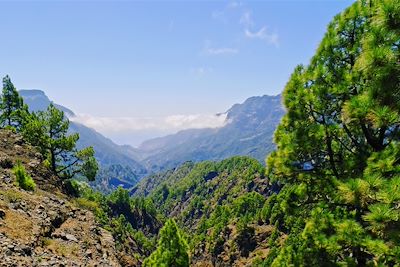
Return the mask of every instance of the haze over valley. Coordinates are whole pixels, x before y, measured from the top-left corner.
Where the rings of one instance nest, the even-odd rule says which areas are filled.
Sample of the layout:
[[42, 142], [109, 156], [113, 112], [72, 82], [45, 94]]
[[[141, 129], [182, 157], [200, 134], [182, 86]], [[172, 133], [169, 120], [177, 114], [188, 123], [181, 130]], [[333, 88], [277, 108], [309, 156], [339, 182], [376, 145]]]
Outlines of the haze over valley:
[[285, 1], [38, 1], [0, 1], [2, 13], [0, 56], [0, 74], [3, 80], [0, 95], [0, 267], [19, 266], [25, 267], [38, 266], [79, 267], [93, 266], [128, 267], [201, 267], [364, 266], [395, 267], [400, 265], [400, 0]]

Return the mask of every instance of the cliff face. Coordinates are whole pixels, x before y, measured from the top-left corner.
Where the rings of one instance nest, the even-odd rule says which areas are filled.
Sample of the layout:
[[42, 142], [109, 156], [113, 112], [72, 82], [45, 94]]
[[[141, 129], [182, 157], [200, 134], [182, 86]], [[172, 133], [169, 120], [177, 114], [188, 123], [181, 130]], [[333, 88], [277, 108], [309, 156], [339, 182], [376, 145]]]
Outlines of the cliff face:
[[[94, 215], [89, 211], [80, 209], [65, 195], [59, 189], [59, 182], [43, 165], [41, 155], [32, 147], [24, 142], [21, 137], [9, 131], [0, 130], [0, 266], [120, 266], [116, 256], [114, 239], [110, 233], [102, 228], [96, 223]], [[19, 160], [38, 185], [34, 192], [28, 192], [16, 186], [12, 168]]]

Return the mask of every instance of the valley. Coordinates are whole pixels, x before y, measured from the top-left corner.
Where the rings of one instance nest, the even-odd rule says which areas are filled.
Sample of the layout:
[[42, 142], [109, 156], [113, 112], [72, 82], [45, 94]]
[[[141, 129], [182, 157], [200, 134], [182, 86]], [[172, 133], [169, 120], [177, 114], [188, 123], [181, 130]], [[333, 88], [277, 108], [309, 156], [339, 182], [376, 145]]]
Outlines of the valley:
[[[66, 116], [72, 119], [70, 126], [70, 133], [79, 133], [80, 137], [78, 143], [79, 147], [93, 146], [95, 150], [95, 155], [101, 166], [101, 169], [96, 180], [92, 185], [103, 192], [109, 192], [116, 188], [120, 185], [127, 189], [133, 186], [142, 178], [147, 175], [177, 167], [187, 161], [197, 162], [207, 160], [222, 160], [234, 156], [252, 156], [264, 164], [265, 156], [274, 149], [272, 138], [275, 130], [284, 112], [281, 102], [281, 95], [273, 96], [251, 97], [241, 104], [235, 104], [226, 113], [226, 125], [220, 128], [198, 129], [190, 129], [181, 131], [175, 134], [146, 141], [136, 148], [126, 145], [118, 145], [95, 130], [73, 120], [74, 112], [67, 108], [56, 104], [58, 108], [65, 112]], [[41, 90], [20, 90], [20, 94], [28, 105], [31, 111], [45, 110], [52, 101]]]
[[[360, 1], [351, 3], [331, 20], [316, 50], [307, 64], [300, 64], [293, 68], [282, 93], [275, 95], [252, 96], [211, 118], [225, 118], [224, 124], [213, 127], [187, 127], [172, 134], [148, 139], [137, 147], [117, 144], [99, 132], [79, 122], [73, 110], [54, 102], [41, 90], [19, 90], [9, 75], [4, 75], [0, 101], [0, 267], [19, 266], [83, 266], [204, 267], [359, 266], [400, 267], [400, 0]], [[287, 62], [291, 59], [278, 51], [289, 51], [276, 32], [265, 26], [260, 26], [248, 5], [281, 7], [282, 3], [230, 2], [211, 15], [212, 23], [233, 27], [242, 27], [234, 48], [227, 47], [215, 48], [212, 41], [207, 40], [197, 58], [219, 65], [208, 57], [225, 56], [227, 61], [245, 54], [250, 42], [261, 41]], [[303, 3], [299, 6], [291, 2], [277, 13], [282, 16], [294, 11], [303, 14], [320, 11], [339, 3]], [[218, 84], [217, 67], [199, 67], [188, 72], [196, 77], [193, 87], [204, 82], [208, 85]], [[153, 85], [171, 80], [187, 81], [182, 72], [179, 79], [165, 78], [165, 73], [173, 76], [173, 72], [143, 72], [141, 78]], [[246, 87], [259, 73], [253, 73], [243, 58], [238, 66], [232, 61], [224, 67], [236, 75], [235, 67], [246, 70], [242, 75], [247, 78]], [[163, 105], [168, 106], [167, 95], [158, 90], [159, 95], [152, 95], [152, 112]], [[128, 10], [146, 10], [143, 14], [153, 14], [147, 3], [117, 3]], [[162, 55], [151, 49], [158, 39], [144, 45], [160, 63], [172, 50]], [[193, 125], [193, 116], [175, 116], [175, 124]], [[107, 15], [124, 14], [123, 10], [115, 11], [114, 3], [104, 3]], [[183, 26], [170, 20], [167, 33], [171, 36]], [[212, 87], [206, 102], [212, 107], [211, 98], [224, 101]], [[185, 97], [186, 87], [174, 90], [169, 87], [174, 98]], [[118, 75], [112, 85], [128, 82], [132, 75]], [[201, 14], [202, 9], [197, 8], [195, 13], [184, 16], [186, 21], [202, 20], [193, 14]], [[96, 46], [91, 46], [97, 63], [101, 60], [112, 61], [110, 55], [95, 56]], [[253, 42], [250, 51], [258, 51], [260, 55], [251, 59], [252, 66], [263, 53]], [[196, 7], [208, 7], [222, 3], [192, 2]], [[302, 50], [303, 38], [298, 39], [293, 53]], [[199, 101], [203, 92], [192, 90], [191, 97]], [[232, 87], [241, 83], [233, 75], [228, 75]], [[180, 103], [182, 110], [186, 104], [194, 110], [194, 102], [187, 100]], [[139, 66], [145, 70], [151, 60], [141, 60]], [[167, 60], [168, 70], [174, 69], [176, 61]], [[98, 99], [98, 105], [107, 100], [108, 92], [102, 92], [104, 99]], [[190, 43], [185, 43], [178, 52], [184, 54]], [[123, 62], [130, 54], [120, 54], [118, 63]], [[114, 76], [96, 74], [97, 79], [107, 76], [100, 84]], [[225, 88], [224, 97], [238, 92]], [[94, 38], [85, 32], [80, 42]], [[104, 33], [111, 29], [114, 35], [117, 27], [103, 27]], [[157, 23], [146, 26], [157, 33]], [[136, 18], [130, 14], [123, 18], [131, 22]], [[159, 12], [170, 11], [169, 2]], [[117, 48], [125, 51], [119, 38]], [[274, 63], [271, 72], [282, 67]], [[147, 97], [153, 93], [153, 87], [149, 86]], [[66, 10], [71, 3], [61, 3]], [[100, 31], [90, 34], [103, 36]], [[84, 50], [84, 42], [77, 45]], [[182, 13], [173, 13], [182, 19]], [[113, 65], [107, 71], [118, 67]]]

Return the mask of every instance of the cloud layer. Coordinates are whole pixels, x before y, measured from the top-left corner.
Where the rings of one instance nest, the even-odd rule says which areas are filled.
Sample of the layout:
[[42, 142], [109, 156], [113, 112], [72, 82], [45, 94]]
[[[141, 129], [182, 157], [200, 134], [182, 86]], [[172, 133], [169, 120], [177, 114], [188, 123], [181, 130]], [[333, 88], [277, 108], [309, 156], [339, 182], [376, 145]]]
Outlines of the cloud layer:
[[271, 32], [271, 33], [267, 31], [267, 27], [265, 25], [263, 26], [258, 30], [254, 30], [255, 23], [253, 19], [252, 14], [250, 11], [245, 11], [242, 15], [240, 19], [239, 23], [244, 26], [244, 33], [247, 38], [252, 39], [257, 39], [262, 40], [270, 44], [277, 46], [279, 45], [279, 38], [277, 33], [275, 32]]
[[226, 115], [207, 115], [203, 114], [185, 115], [173, 115], [165, 117], [150, 117], [146, 118], [128, 117], [99, 117], [86, 114], [79, 114], [69, 120], [83, 124], [102, 133], [123, 133], [147, 130], [174, 132], [181, 130], [195, 128], [215, 128], [224, 126], [226, 121]]

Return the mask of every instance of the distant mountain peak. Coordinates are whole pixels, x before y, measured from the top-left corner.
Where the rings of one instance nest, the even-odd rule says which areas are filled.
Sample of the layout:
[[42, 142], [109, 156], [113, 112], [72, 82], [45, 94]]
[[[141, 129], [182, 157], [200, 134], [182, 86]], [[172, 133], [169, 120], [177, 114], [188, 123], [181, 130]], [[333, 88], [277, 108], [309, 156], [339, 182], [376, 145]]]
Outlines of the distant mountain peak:
[[280, 116], [275, 116], [278, 114], [282, 114], [284, 110], [281, 101], [281, 94], [272, 96], [268, 95], [258, 96], [254, 96], [247, 99], [242, 103], [238, 104], [235, 104], [226, 112], [227, 116], [227, 120], [230, 124], [234, 123], [247, 122], [249, 117], [257, 117], [258, 120], [256, 122], [268, 119], [269, 118], [275, 120], [277, 117], [280, 121]]
[[52, 103], [59, 109], [63, 111], [64, 112], [66, 116], [70, 117], [75, 116], [74, 112], [71, 110], [63, 106], [56, 104], [48, 98], [48, 97], [45, 93], [45, 92], [39, 89], [21, 89], [23, 90], [19, 90], [19, 94], [23, 97], [24, 101], [29, 107], [30, 111], [38, 111], [47, 109], [48, 106]]
[[48, 99], [48, 98], [45, 93], [45, 92], [39, 89], [23, 89], [19, 90], [19, 93], [23, 95], [30, 96], [40, 96], [44, 97]]
[[266, 155], [274, 149], [272, 136], [285, 111], [281, 102], [281, 94], [272, 96], [267, 95], [250, 97], [242, 103], [233, 105], [229, 110], [224, 113], [216, 114], [226, 116], [226, 121], [225, 125], [219, 128], [211, 129], [187, 129], [174, 134], [145, 141], [138, 148], [140, 154], [145, 155], [143, 161], [149, 169], [154, 170], [173, 168], [185, 161], [190, 160], [195, 161], [210, 160], [218, 160], [237, 155], [245, 155], [254, 157], [263, 163]]

